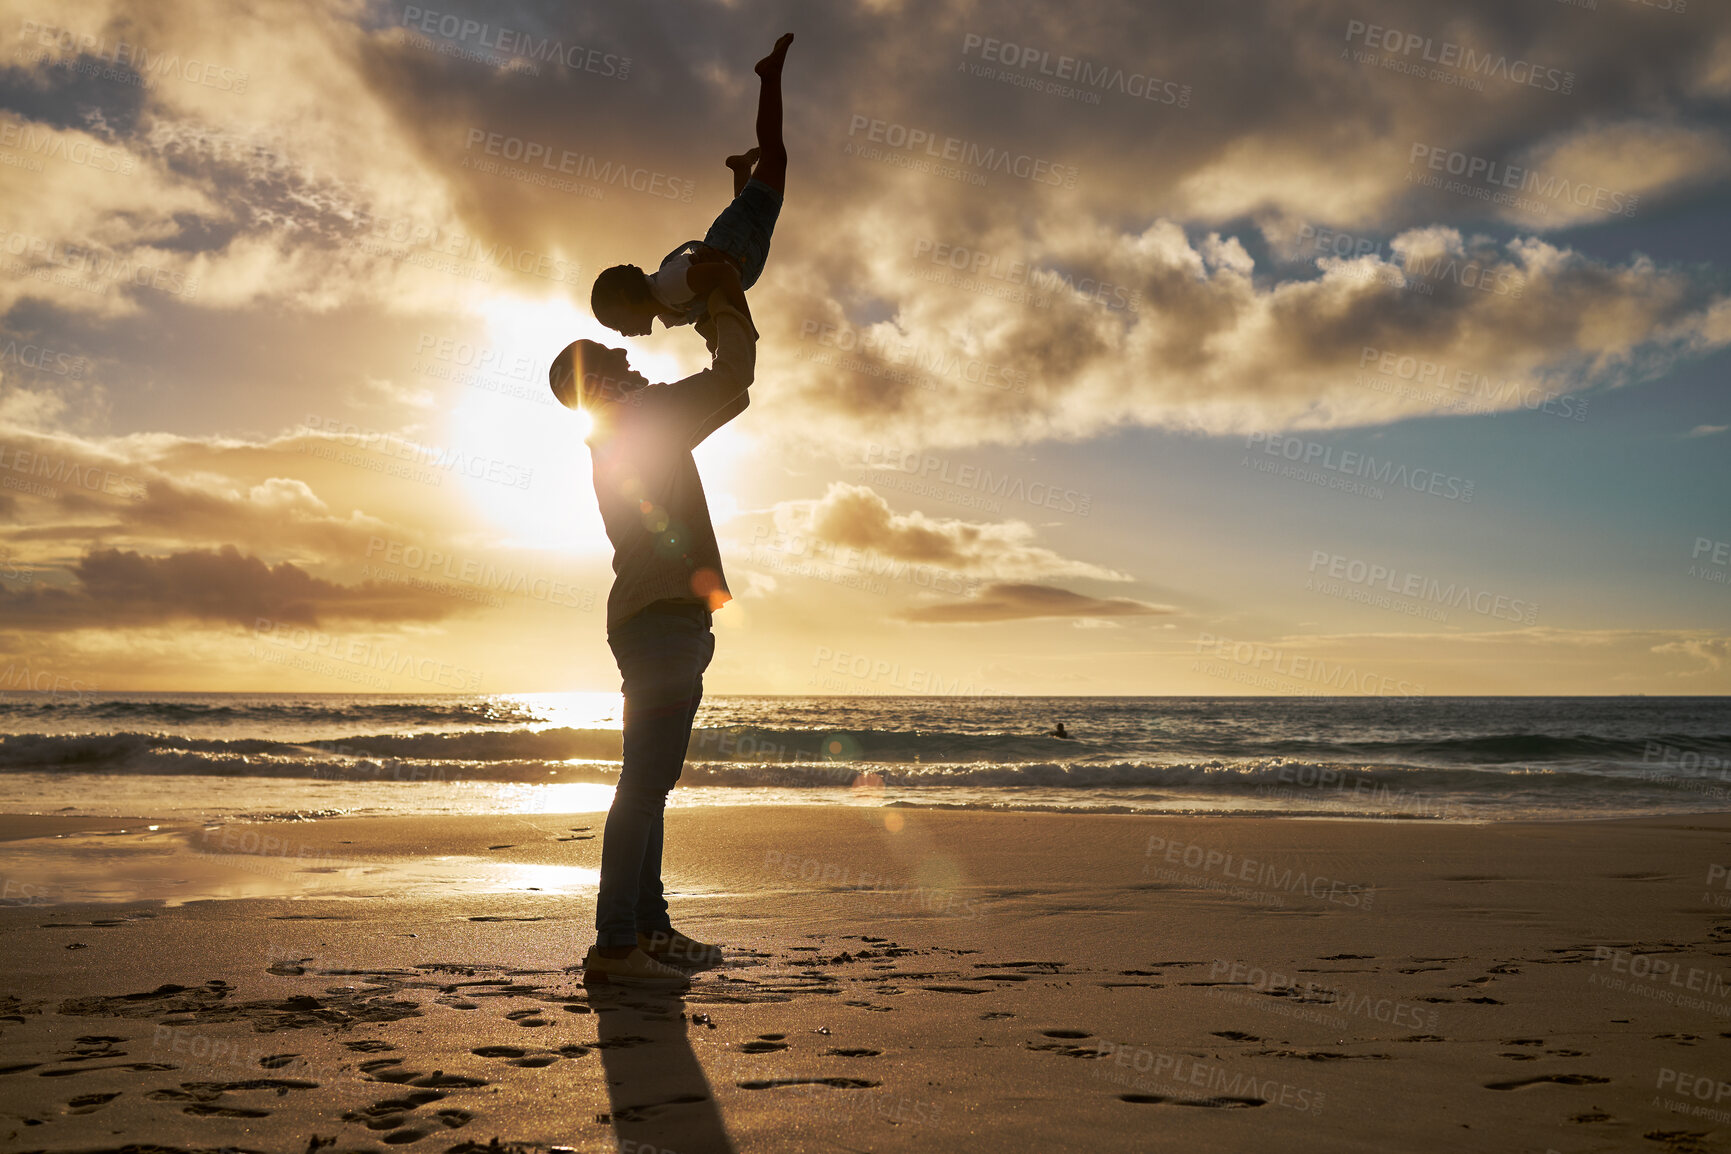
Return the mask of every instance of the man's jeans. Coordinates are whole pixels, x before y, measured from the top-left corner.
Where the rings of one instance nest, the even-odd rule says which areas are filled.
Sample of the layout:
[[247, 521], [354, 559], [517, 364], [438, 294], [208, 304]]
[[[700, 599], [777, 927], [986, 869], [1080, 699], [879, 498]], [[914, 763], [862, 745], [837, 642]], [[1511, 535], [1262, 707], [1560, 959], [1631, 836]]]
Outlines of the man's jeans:
[[637, 934], [671, 930], [661, 879], [665, 798], [681, 774], [694, 718], [702, 697], [702, 675], [714, 655], [714, 635], [699, 618], [651, 607], [620, 623], [607, 637], [623, 678], [623, 766], [604, 830], [597, 914], [597, 946], [635, 946]]

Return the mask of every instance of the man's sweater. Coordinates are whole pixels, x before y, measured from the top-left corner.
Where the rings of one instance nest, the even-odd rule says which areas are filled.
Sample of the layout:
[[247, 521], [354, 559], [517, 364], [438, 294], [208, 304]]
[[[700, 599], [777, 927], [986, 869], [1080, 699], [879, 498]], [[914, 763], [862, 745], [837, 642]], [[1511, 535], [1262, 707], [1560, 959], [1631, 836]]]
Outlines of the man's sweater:
[[714, 609], [730, 599], [718, 547], [692, 451], [707, 435], [746, 407], [755, 367], [755, 336], [750, 322], [717, 291], [707, 305], [716, 330], [711, 367], [671, 384], [653, 384], [590, 405], [593, 482], [607, 534], [613, 545], [615, 580], [606, 605], [609, 629], [658, 600], [693, 601]]

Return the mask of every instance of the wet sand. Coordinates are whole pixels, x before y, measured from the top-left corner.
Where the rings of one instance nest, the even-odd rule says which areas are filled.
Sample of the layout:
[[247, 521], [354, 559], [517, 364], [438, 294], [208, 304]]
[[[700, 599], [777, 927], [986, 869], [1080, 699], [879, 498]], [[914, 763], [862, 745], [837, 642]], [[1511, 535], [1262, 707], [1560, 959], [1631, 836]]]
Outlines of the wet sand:
[[108, 819], [0, 818], [0, 1135], [7, 1150], [457, 1150], [467, 1145], [696, 1154], [713, 1150], [1676, 1151], [1731, 1149], [1731, 816], [1498, 826], [877, 809], [734, 807], [669, 811], [668, 868], [676, 926], [726, 947], [729, 961], [679, 997], [586, 992], [572, 967], [590, 942], [601, 814], [347, 819], [216, 827]]

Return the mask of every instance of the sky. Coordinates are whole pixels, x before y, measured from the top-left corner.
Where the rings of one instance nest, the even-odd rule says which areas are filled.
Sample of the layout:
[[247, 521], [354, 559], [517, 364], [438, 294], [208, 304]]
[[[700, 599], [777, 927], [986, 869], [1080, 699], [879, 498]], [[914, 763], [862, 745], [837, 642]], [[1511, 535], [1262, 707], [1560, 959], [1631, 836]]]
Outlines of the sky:
[[0, 690], [508, 692], [617, 690], [604, 630], [611, 555], [595, 502], [582, 418], [552, 400], [546, 366], [571, 339], [608, 339], [656, 382], [703, 369], [707, 351], [689, 327], [618, 339], [587, 312], [594, 274], [617, 262], [646, 266], [705, 230], [731, 194], [724, 157], [751, 145], [758, 57], [786, 30], [787, 193], [765, 273], [749, 294], [760, 340], [750, 409], [697, 450], [733, 600], [718, 612], [709, 693], [1156, 694], [1719, 694], [1731, 689], [1731, 353], [1731, 14], [1717, 4], [1670, 2], [1267, 0], [1232, 5], [708, 2], [395, 4], [270, 0], [255, 4], [3, 1], [0, 24]]

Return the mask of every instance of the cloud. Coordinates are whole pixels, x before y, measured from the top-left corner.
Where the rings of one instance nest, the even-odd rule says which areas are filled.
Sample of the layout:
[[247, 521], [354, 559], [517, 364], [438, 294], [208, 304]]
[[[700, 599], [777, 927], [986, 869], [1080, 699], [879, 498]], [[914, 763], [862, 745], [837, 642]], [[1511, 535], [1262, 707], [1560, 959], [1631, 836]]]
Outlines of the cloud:
[[919, 623], [981, 623], [1035, 618], [1063, 617], [1080, 619], [1163, 615], [1177, 612], [1172, 608], [1124, 598], [1098, 599], [1047, 585], [1010, 583], [992, 583], [967, 600], [912, 608], [898, 614], [902, 619]]
[[154, 435], [100, 439], [14, 430], [0, 433], [0, 477], [28, 508], [19, 518], [30, 526], [14, 534], [18, 540], [96, 540], [166, 547], [189, 544], [233, 544], [280, 554], [359, 556], [370, 538], [388, 530], [388, 523], [375, 516], [333, 510], [306, 479], [276, 472], [304, 472], [331, 490], [340, 487], [306, 450], [333, 441], [304, 433], [264, 442]]
[[260, 619], [310, 627], [332, 619], [379, 623], [437, 620], [458, 611], [468, 603], [405, 585], [368, 581], [353, 587], [315, 578], [290, 562], [271, 566], [230, 546], [217, 551], [178, 553], [156, 558], [113, 549], [89, 553], [73, 569], [75, 587], [30, 587], [14, 592], [0, 589], [0, 626], [33, 631], [148, 627], [184, 620], [252, 626]]
[[1280, 276], [1253, 263], [1236, 239], [1211, 233], [1194, 239], [1175, 221], [1157, 221], [1138, 234], [1115, 234], [1105, 226], [1056, 225], [1059, 236], [981, 241], [981, 250], [1031, 267], [1088, 270], [1091, 282], [1128, 287], [1138, 296], [1136, 309], [1091, 305], [1060, 288], [1050, 308], [1032, 308], [987, 295], [932, 291], [915, 279], [921, 222], [909, 221], [894, 240], [855, 234], [856, 243], [899, 246], [899, 267], [863, 269], [856, 293], [899, 302], [892, 318], [856, 325], [840, 303], [804, 308], [801, 349], [780, 381], [798, 402], [781, 411], [813, 433], [841, 438], [868, 421], [881, 437], [903, 444], [960, 444], [1087, 438], [1127, 424], [1227, 433], [1284, 428], [1335, 428], [1379, 424], [1427, 414], [1532, 410], [1554, 396], [1648, 379], [1678, 359], [1726, 344], [1725, 305], [1705, 282], [1639, 257], [1617, 266], [1541, 240], [1468, 241], [1455, 229], [1432, 227], [1401, 232], [1361, 259], [1314, 257], [1315, 277]]
[[1683, 436], [1687, 438], [1697, 438], [1716, 435], [1724, 432], [1731, 426], [1702, 424], [1696, 426]]
[[[1606, 206], [1633, 201], [1625, 215], [1634, 216], [1639, 201], [1660, 194], [1685, 192], [1723, 178], [1731, 167], [1731, 149], [1722, 131], [1705, 127], [1687, 127], [1656, 120], [1637, 120], [1589, 125], [1546, 139], [1529, 149], [1524, 188], [1541, 190], [1538, 196], [1526, 198], [1534, 208], [1517, 208], [1509, 216], [1525, 226], [1556, 229], [1604, 219]], [[1544, 195], [1545, 188], [1560, 195]]]
[[[946, 0], [909, 17], [890, 4], [805, 9], [787, 77], [794, 182], [754, 304], [771, 325], [759, 363], [783, 385], [753, 410], [774, 435], [853, 436], [862, 420], [901, 444], [979, 444], [1087, 437], [1128, 424], [1215, 432], [1360, 426], [1460, 411], [1458, 390], [1381, 390], [1358, 381], [1366, 347], [1490, 382], [1483, 411], [1515, 411], [1533, 397], [1626, 384], [1731, 341], [1731, 308], [1701, 271], [1599, 257], [1541, 239], [1558, 228], [1626, 222], [1613, 209], [1635, 197], [1636, 215], [1725, 181], [1731, 160], [1720, 106], [1728, 42], [1683, 19], [1528, 18], [1498, 0], [1436, 8], [1405, 0], [1378, 7], [1382, 50], [1350, 0], [1186, 12], [1122, 0], [1013, 18], [972, 0]], [[81, 90], [59, 86], [65, 52], [17, 72], [44, 94], [22, 103], [32, 125], [70, 148], [111, 147], [137, 162], [128, 178], [47, 158], [45, 172], [0, 171], [7, 203], [37, 230], [10, 289], [71, 313], [282, 308], [307, 314], [367, 306], [402, 313], [467, 306], [505, 291], [585, 295], [589, 272], [624, 259], [642, 264], [703, 229], [727, 196], [717, 134], [747, 135], [756, 88], [749, 66], [782, 16], [765, 2], [692, 13], [675, 28], [641, 7], [548, 12], [505, 3], [476, 15], [489, 24], [631, 63], [607, 72], [525, 57], [403, 23], [405, 8], [367, 17], [335, 0], [306, 12], [267, 7], [239, 26], [208, 5], [91, 4], [76, 30], [213, 62], [250, 78], [246, 93], [157, 76], [124, 117], [80, 116]], [[924, 154], [869, 137], [873, 125], [1075, 170], [1073, 187], [966, 161], [959, 181], [910, 163]], [[1318, 226], [1344, 230], [1377, 246], [1365, 260], [1253, 261], [1256, 243]], [[982, 60], [985, 40], [1018, 46], [1017, 61], [1083, 61], [1100, 76], [1082, 101], [1001, 81], [1039, 70]], [[1445, 49], [1478, 59], [1449, 85], [1382, 67]], [[1432, 156], [1476, 162], [1470, 196], [1424, 184]], [[67, 245], [83, 246], [104, 292], [56, 280]], [[1491, 164], [1533, 174], [1518, 203], [1505, 203], [1484, 176]], [[1457, 271], [1474, 263], [1522, 293], [1483, 292]], [[1454, 273], [1413, 274], [1411, 257], [1455, 253]], [[640, 172], [671, 197], [614, 178]], [[1505, 234], [1493, 241], [1459, 237], [1488, 224]], [[962, 268], [932, 259], [941, 249], [966, 253]], [[824, 333], [857, 342], [846, 352], [823, 344]]]
[[786, 533], [811, 536], [826, 544], [965, 574], [1006, 578], [1048, 576], [1068, 576], [1120, 581], [1131, 580], [1128, 574], [1064, 557], [1050, 549], [1033, 544], [1035, 529], [1022, 521], [978, 522], [932, 517], [918, 511], [896, 514], [882, 495], [870, 487], [833, 481], [821, 499], [783, 502], [773, 510], [777, 528]]
[[1694, 638], [1668, 642], [1653, 647], [1653, 652], [1668, 655], [1678, 655], [1701, 661], [1705, 666], [1682, 675], [1686, 676], [1720, 670], [1725, 664], [1727, 657], [1731, 657], [1731, 637], [1716, 637]]

